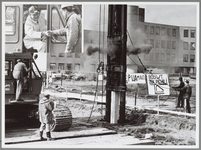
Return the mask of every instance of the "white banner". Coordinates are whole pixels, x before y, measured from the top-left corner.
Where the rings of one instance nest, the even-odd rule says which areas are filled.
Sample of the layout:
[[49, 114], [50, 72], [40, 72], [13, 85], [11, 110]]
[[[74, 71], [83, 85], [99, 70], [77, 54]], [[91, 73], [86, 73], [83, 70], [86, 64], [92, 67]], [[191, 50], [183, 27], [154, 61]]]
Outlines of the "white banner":
[[126, 74], [126, 83], [128, 84], [143, 83], [145, 84], [146, 82], [145, 78], [145, 74], [141, 73], [137, 73], [133, 74]]
[[168, 76], [167, 74], [147, 74], [147, 78], [148, 90], [148, 94], [151, 95], [170, 95], [170, 90]]

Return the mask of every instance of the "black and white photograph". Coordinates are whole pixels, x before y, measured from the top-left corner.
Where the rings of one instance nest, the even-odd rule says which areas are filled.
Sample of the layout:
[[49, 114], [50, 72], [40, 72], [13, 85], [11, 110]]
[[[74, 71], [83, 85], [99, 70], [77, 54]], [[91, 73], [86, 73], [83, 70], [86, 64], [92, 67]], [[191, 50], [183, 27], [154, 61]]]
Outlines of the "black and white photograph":
[[29, 1], [25, 2], [2, 2], [2, 37], [2, 54], [1, 119], [2, 124], [1, 131], [1, 140], [2, 148], [122, 148], [199, 148], [199, 62], [200, 2], [194, 2], [115, 2], [76, 2], [71, 1], [61, 2], [48, 1], [35, 2]]

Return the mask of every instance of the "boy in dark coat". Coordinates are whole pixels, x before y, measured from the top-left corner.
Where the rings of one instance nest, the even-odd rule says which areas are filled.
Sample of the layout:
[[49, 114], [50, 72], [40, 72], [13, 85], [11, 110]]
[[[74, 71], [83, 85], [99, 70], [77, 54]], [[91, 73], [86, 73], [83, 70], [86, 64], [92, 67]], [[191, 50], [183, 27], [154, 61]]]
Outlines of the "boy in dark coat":
[[43, 136], [43, 132], [44, 128], [46, 131], [47, 139], [48, 141], [50, 140], [54, 140], [51, 137], [50, 129], [50, 125], [53, 121], [53, 117], [54, 117], [52, 112], [54, 108], [54, 102], [50, 100], [49, 101], [50, 95], [48, 94], [44, 94], [44, 98], [42, 98], [39, 102], [39, 119], [41, 123], [40, 130], [40, 136], [41, 140], [44, 140]]

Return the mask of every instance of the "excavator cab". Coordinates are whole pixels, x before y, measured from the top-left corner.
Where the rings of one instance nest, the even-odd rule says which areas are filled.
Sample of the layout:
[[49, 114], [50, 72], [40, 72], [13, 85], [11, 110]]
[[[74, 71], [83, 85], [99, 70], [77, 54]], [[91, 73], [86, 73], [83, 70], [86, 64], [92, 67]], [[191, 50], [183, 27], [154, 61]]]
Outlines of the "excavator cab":
[[31, 68], [31, 71], [26, 73], [25, 73], [23, 90], [21, 96], [23, 100], [24, 98], [26, 102], [33, 101], [34, 101], [38, 102], [39, 96], [40, 92], [41, 94], [41, 89], [43, 80], [42, 76], [35, 62], [32, 57], [32, 54], [30, 53], [13, 53], [11, 54], [6, 54], [5, 63], [5, 86], [6, 104], [8, 104], [11, 100], [15, 99], [16, 89], [16, 81], [13, 77], [13, 71], [14, 67], [17, 62], [17, 59], [21, 59], [25, 64], [28, 67], [26, 68]]

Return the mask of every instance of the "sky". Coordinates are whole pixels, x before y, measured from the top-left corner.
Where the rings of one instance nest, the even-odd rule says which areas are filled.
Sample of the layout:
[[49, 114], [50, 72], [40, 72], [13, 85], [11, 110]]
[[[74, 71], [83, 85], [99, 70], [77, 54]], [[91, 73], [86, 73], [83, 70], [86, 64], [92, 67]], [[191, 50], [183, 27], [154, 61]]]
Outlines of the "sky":
[[[141, 8], [145, 8], [145, 22], [155, 23], [171, 25], [182, 26], [187, 26], [196, 27], [198, 19], [198, 15], [196, 3], [174, 3], [174, 5], [171, 3], [167, 3], [163, 4], [159, 3], [154, 3], [152, 2], [151, 4], [139, 3], [132, 3], [132, 5], [135, 5], [140, 7]], [[99, 29], [98, 23], [100, 22], [100, 6], [99, 4], [93, 5], [86, 5], [85, 3], [84, 10], [84, 18], [88, 18], [84, 20], [84, 29], [88, 29], [97, 30]], [[102, 18], [101, 24], [103, 24], [104, 5], [101, 5], [101, 20]], [[108, 14], [107, 15], [108, 8], [106, 4], [105, 6], [105, 22], [107, 22], [107, 18]]]

